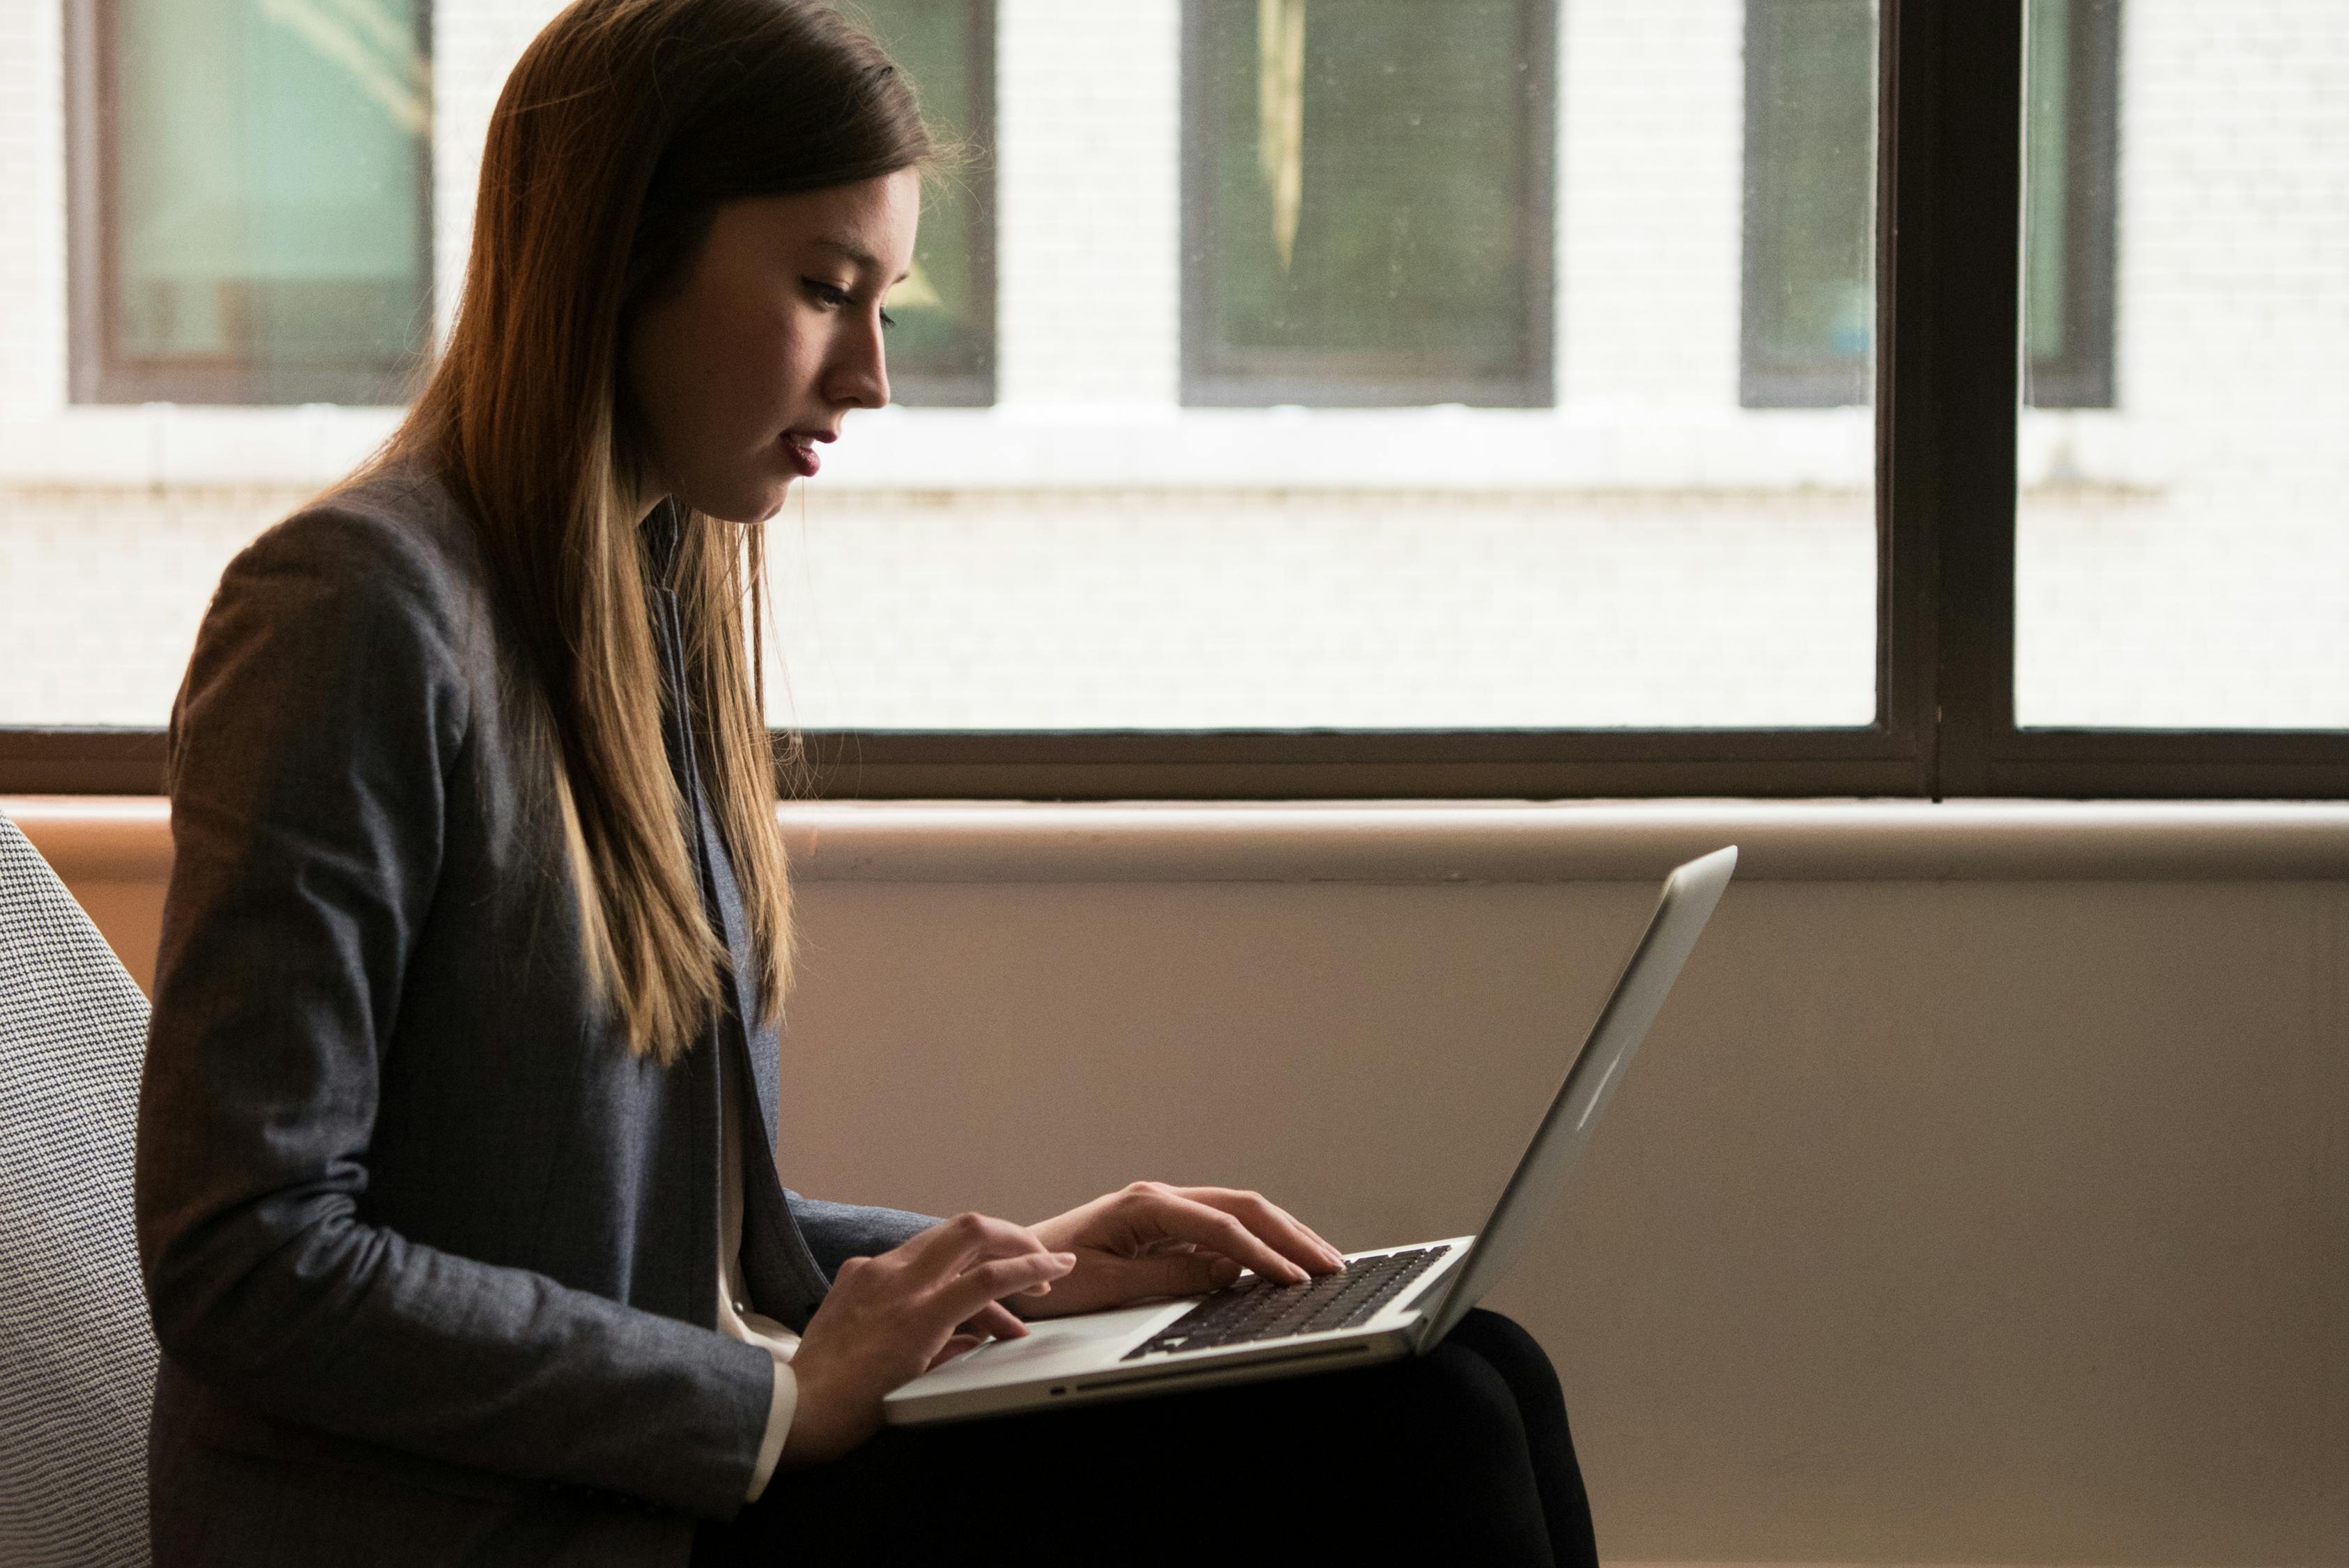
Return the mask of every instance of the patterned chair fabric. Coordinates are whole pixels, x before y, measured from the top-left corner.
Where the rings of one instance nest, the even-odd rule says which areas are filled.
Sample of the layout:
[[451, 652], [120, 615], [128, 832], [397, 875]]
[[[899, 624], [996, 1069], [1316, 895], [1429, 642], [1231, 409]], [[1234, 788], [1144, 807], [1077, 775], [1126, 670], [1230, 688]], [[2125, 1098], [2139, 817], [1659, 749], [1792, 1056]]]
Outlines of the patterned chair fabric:
[[144, 998], [88, 919], [15, 824], [0, 815], [0, 1563], [14, 1568], [148, 1563], [145, 1441], [157, 1356], [137, 1262], [131, 1210], [133, 1135], [148, 1010]]

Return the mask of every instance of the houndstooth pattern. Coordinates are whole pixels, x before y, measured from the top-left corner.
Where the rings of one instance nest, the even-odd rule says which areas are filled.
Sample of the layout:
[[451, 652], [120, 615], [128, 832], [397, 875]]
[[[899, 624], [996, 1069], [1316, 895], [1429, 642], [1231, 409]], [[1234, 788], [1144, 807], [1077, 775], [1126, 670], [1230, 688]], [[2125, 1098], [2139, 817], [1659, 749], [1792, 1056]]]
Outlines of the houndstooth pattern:
[[94, 926], [15, 824], [0, 815], [0, 1563], [15, 1568], [148, 1563], [145, 1439], [157, 1357], [136, 1258], [131, 1197], [133, 1135], [148, 1010], [145, 1000]]

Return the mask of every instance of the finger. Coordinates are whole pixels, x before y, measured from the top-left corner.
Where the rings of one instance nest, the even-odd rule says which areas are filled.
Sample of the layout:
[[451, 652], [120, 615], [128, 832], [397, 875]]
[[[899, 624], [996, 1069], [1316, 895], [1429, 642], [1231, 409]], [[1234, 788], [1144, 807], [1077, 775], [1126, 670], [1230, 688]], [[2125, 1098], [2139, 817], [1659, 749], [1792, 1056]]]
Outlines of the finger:
[[966, 1212], [916, 1235], [901, 1250], [919, 1279], [943, 1279], [965, 1273], [976, 1261], [1028, 1254], [1050, 1255], [1049, 1250], [1031, 1230], [1008, 1221]]
[[1166, 1253], [1111, 1261], [1103, 1266], [1112, 1271], [1119, 1301], [1131, 1301], [1151, 1296], [1183, 1295], [1210, 1293], [1230, 1285], [1240, 1273], [1240, 1264], [1229, 1257], [1195, 1250], [1180, 1253]]
[[1275, 1205], [1276, 1210], [1302, 1233], [1319, 1246], [1323, 1248], [1342, 1265], [1345, 1253], [1311, 1227], [1288, 1212]]
[[1186, 1191], [1169, 1190], [1162, 1193], [1137, 1193], [1135, 1202], [1149, 1205], [1144, 1212], [1157, 1228], [1203, 1248], [1233, 1259], [1268, 1279], [1283, 1283], [1300, 1283], [1309, 1276], [1305, 1267], [1277, 1252], [1233, 1214], [1186, 1195]]
[[950, 1337], [927, 1365], [927, 1369], [933, 1369], [955, 1357], [978, 1346], [984, 1341], [978, 1335], [958, 1334]]
[[1283, 1209], [1255, 1192], [1216, 1188], [1177, 1188], [1178, 1194], [1231, 1214], [1256, 1235], [1292, 1261], [1308, 1269], [1324, 1274], [1344, 1268], [1343, 1255]]
[[999, 1339], [1014, 1339], [1026, 1336], [1030, 1331], [1024, 1321], [999, 1303], [989, 1302], [961, 1326], [962, 1331], [984, 1334]]
[[1305, 1234], [1325, 1250], [1339, 1267], [1343, 1268], [1347, 1263], [1345, 1253], [1316, 1231], [1300, 1222], [1295, 1222]]
[[978, 1315], [983, 1308], [1007, 1295], [1024, 1292], [1033, 1284], [1063, 1276], [1075, 1266], [1075, 1254], [1046, 1253], [982, 1262], [941, 1285], [935, 1299], [947, 1324], [959, 1324]]

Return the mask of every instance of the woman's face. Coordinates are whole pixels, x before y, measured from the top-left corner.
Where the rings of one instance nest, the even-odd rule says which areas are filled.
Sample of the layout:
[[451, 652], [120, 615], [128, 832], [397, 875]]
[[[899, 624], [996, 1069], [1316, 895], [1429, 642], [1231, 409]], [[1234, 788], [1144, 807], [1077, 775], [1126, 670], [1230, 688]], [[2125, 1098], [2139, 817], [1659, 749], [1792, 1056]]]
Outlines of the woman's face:
[[646, 425], [657, 490], [718, 518], [748, 524], [776, 513], [792, 481], [817, 471], [816, 445], [835, 439], [850, 408], [882, 407], [889, 398], [882, 332], [884, 295], [909, 269], [918, 215], [918, 175], [910, 170], [852, 184], [721, 204], [680, 285], [642, 311], [625, 345], [630, 389]]

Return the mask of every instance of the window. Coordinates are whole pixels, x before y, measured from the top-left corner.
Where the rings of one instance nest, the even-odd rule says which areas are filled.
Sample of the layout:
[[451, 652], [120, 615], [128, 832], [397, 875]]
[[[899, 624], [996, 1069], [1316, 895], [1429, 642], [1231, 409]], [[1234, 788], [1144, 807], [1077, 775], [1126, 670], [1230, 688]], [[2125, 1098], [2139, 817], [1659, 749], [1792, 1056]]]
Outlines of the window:
[[[1830, 407], [1868, 401], [1876, 302], [1865, 264], [1876, 246], [1870, 183], [1862, 178], [1876, 136], [1872, 44], [1853, 22], [1874, 0], [1748, 0], [1746, 11], [1744, 233], [1741, 401], [1752, 407]], [[2029, 400], [2037, 407], [2104, 407], [2113, 402], [2113, 291], [2118, 0], [2048, 0], [2032, 5], [2026, 139], [2026, 320]]]
[[[2314, 0], [2220, 7], [2069, 0], [1587, 0], [1520, 7], [1467, 0], [1166, 0], [1153, 5], [873, 0], [936, 115], [983, 154], [930, 209], [921, 258], [939, 314], [892, 343], [901, 392], [921, 400], [991, 358], [995, 405], [872, 414], [771, 529], [770, 716], [803, 732], [824, 794], [1067, 799], [1723, 795], [2349, 796], [2349, 273], [2343, 272], [2349, 6]], [[11, 348], [0, 357], [0, 789], [154, 789], [162, 719], [221, 563], [382, 438], [396, 409], [69, 406], [67, 258], [99, 255], [100, 24], [140, 14], [129, 1], [69, 0], [64, 82], [43, 49], [0, 50], [0, 92], [27, 129], [0, 137], [0, 302]], [[546, 0], [441, 7], [434, 67], [440, 257], [463, 252], [459, 173]], [[1339, 173], [1413, 235], [1459, 202], [1506, 246], [1388, 250], [1363, 272], [1315, 225]], [[1342, 84], [1378, 66], [1400, 103], [1457, 91], [1472, 54], [1486, 90], [1397, 129]], [[357, 0], [216, 0], [234, 17], [380, 15]], [[1476, 375], [1536, 406], [1459, 407]], [[1460, 26], [1400, 51], [1405, 13]], [[1481, 268], [1484, 284], [1452, 302], [1429, 280]], [[73, 244], [53, 149], [74, 152]]]
[[1436, 26], [1423, 0], [1189, 0], [1185, 40], [1183, 401], [1198, 404], [1546, 406], [1552, 401], [1550, 322], [1555, 5], [1538, 0], [1449, 0]]
[[2026, 43], [2023, 303], [2027, 401], [2038, 407], [2110, 407], [2115, 400], [2113, 359], [2119, 0], [2031, 0]]
[[1875, 234], [1869, 179], [1876, 139], [1874, 30], [1865, 24], [1874, 0], [1748, 0], [1746, 11], [1743, 399], [1747, 406], [1812, 407], [1865, 403], [1870, 396], [1876, 298], [1869, 272]]
[[995, 401], [994, 171], [992, 159], [996, 23], [994, 0], [855, 0], [851, 7], [914, 79], [933, 130], [968, 154], [961, 166], [928, 183], [911, 275], [891, 296], [888, 309], [897, 324], [888, 341], [893, 398], [909, 406], [984, 406]]
[[2130, 7], [2131, 101], [2125, 132], [2129, 219], [2121, 253], [2129, 295], [2117, 318], [2127, 374], [2118, 415], [2077, 415], [2063, 405], [2108, 400], [2111, 356], [2066, 356], [2085, 331], [2113, 332], [2112, 297], [2084, 299], [2046, 267], [2086, 211], [2113, 244], [2113, 140], [2081, 157], [2082, 116], [2043, 112], [2042, 82], [2079, 79], [2066, 66], [2085, 46], [2109, 49], [2116, 8], [2108, 0], [2030, 0], [2025, 120], [2033, 172], [2068, 169], [2069, 185], [2046, 179], [2025, 192], [2022, 291], [2034, 404], [2021, 416], [2016, 488], [2014, 717], [2032, 729], [2349, 729], [2349, 562], [2343, 497], [2349, 496], [2349, 126], [2338, 108], [2349, 88], [2349, 9]]
[[264, 404], [399, 402], [430, 338], [429, 94], [425, 0], [78, 0], [87, 68], [76, 74], [74, 145], [74, 396], [79, 401]]
[[[1050, 736], [1136, 736], [1143, 748], [1229, 743], [1244, 749], [1391, 737], [1428, 756], [1457, 755], [1457, 732], [1866, 727], [1877, 715], [1877, 541], [1871, 427], [1865, 408], [1789, 428], [1735, 409], [1740, 15], [1735, 5], [1583, 0], [1527, 45], [1528, 8], [1429, 0], [1250, 4], [1195, 8], [1181, 61], [1175, 5], [1022, 5], [1003, 10], [1007, 397], [994, 420], [874, 421], [895, 443], [864, 490], [818, 483], [771, 533], [776, 617], [766, 686], [777, 727], [858, 736], [857, 751], [949, 743], [957, 754]], [[1282, 278], [1262, 129], [1268, 105], [1298, 132], [1293, 249], [1289, 318], [1348, 349], [1290, 347], [1223, 388], [1236, 402], [1326, 397], [1388, 407], [1206, 407], [1176, 377], [1204, 280]], [[1539, 364], [1553, 335], [1513, 304], [1516, 263], [1504, 246], [1526, 211], [1570, 213], [1554, 263], [1565, 356], [1529, 407], [1428, 407], [1467, 388], [1430, 379], [1430, 342], [1491, 335], [1494, 356]], [[1232, 184], [1254, 203], [1232, 260], [1175, 271], [1177, 225], [1187, 210], [1181, 135], [1227, 156]], [[1499, 181], [1522, 84], [1555, 71], [1559, 125], [1543, 129], [1552, 196], [1516, 202]], [[1233, 138], [1198, 119], [1203, 41], [1242, 58]], [[1314, 204], [1330, 170], [1329, 220], [1433, 238], [1351, 271], [1361, 245], [1324, 243]], [[1316, 110], [1315, 82], [1401, 83], [1334, 102], [1357, 119]], [[1422, 339], [1410, 352], [1363, 347], [1400, 322]], [[1849, 17], [1872, 63], [1873, 7]], [[1491, 286], [1451, 286], [1489, 261]]]

